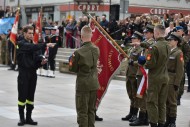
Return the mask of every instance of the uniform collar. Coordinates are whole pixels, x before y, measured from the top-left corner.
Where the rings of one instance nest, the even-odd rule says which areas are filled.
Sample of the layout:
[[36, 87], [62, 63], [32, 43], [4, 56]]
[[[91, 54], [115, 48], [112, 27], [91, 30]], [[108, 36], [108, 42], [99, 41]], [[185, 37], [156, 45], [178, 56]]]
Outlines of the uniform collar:
[[162, 41], [166, 39], [164, 37], [160, 37], [155, 40], [160, 41]]
[[83, 42], [82, 46], [91, 44], [90, 40], [89, 42]]

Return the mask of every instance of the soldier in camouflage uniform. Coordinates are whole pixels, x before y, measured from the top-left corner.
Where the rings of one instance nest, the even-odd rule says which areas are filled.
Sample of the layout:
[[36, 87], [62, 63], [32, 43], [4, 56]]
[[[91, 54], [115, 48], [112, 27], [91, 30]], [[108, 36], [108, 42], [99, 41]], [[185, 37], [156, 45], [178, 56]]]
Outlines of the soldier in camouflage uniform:
[[[184, 59], [184, 69], [185, 69], [187, 64], [190, 59], [190, 47], [188, 43], [182, 38], [182, 43], [179, 45], [181, 45], [180, 47], [183, 53]], [[185, 77], [185, 72], [184, 70], [182, 81], [181, 81], [178, 93], [177, 101], [177, 105], [180, 105], [180, 101], [182, 94], [183, 96], [184, 91]], [[181, 37], [183, 37], [184, 31], [182, 26], [177, 26], [176, 29], [177, 32], [176, 33]]]
[[149, 69], [148, 75], [148, 79], [147, 98], [147, 108], [148, 116], [150, 121], [151, 127], [163, 127], [165, 123], [166, 111], [166, 102], [168, 90], [168, 83], [169, 79], [167, 67], [167, 63], [169, 59], [170, 49], [170, 48], [167, 42], [164, 37], [165, 32], [165, 28], [161, 25], [158, 25], [154, 27], [154, 35], [156, 42], [156, 43], [149, 47], [146, 57], [146, 61], [145, 66], [146, 69]]
[[99, 87], [98, 77], [97, 68], [97, 63], [99, 56], [99, 50], [95, 45], [91, 43], [92, 32], [90, 27], [88, 26], [84, 26], [81, 31], [81, 38], [83, 42], [83, 44], [81, 48], [75, 51], [71, 58], [69, 64], [69, 70], [77, 73], [76, 88], [76, 103], [77, 117], [77, 121], [79, 125], [79, 127], [95, 127], [95, 105], [97, 96], [97, 91]]
[[[126, 87], [129, 98], [131, 102], [130, 109], [130, 111], [129, 114], [125, 117], [121, 119], [124, 120], [132, 122], [136, 120], [137, 118], [138, 108], [138, 104], [136, 100], [137, 86], [137, 82], [136, 75], [138, 67], [138, 57], [140, 56], [143, 49], [139, 46], [133, 46], [130, 50], [129, 48], [130, 56], [128, 64], [128, 67], [126, 73]], [[143, 35], [140, 33], [136, 31], [135, 31], [131, 38], [132, 39], [132, 43], [141, 42], [142, 40]]]
[[[148, 118], [148, 116], [146, 106], [146, 99], [147, 97], [146, 92], [144, 95], [139, 97], [137, 94], [137, 99], [139, 106], [138, 108], [140, 108], [139, 117], [133, 122], [128, 125], [132, 126], [136, 126], [149, 125]], [[147, 28], [143, 31], [145, 36], [145, 40], [144, 41], [140, 43], [136, 43], [135, 45], [139, 45], [144, 48], [142, 52], [141, 53], [142, 56], [145, 56], [147, 52], [147, 50], [153, 43], [154, 45], [154, 37], [153, 39], [154, 31], [153, 33], [154, 29], [154, 26], [148, 24], [146, 27]], [[137, 86], [139, 87], [141, 80], [143, 76], [142, 72], [141, 71], [139, 66], [138, 69], [136, 76], [137, 78]], [[142, 66], [144, 65], [141, 65], [139, 62], [140, 66]], [[146, 62], [145, 58], [144, 61]], [[143, 61], [142, 63], [144, 63]]]
[[181, 82], [181, 80], [183, 76], [184, 70], [184, 66], [183, 53], [179, 47], [182, 40], [180, 38], [176, 33], [171, 33], [171, 34], [168, 39], [169, 40], [169, 44], [171, 48], [171, 51], [168, 64], [169, 81], [169, 87], [167, 99], [166, 106], [166, 120], [165, 127], [176, 127], [175, 121], [176, 123], [177, 109], [177, 95], [179, 86]]

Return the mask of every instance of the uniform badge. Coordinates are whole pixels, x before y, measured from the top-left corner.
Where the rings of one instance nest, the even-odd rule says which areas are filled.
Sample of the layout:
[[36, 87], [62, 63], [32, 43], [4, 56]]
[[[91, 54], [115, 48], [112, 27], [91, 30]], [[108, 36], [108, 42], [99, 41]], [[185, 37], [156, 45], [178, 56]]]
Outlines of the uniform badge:
[[180, 56], [180, 61], [184, 62], [182, 61], [184, 61], [183, 57], [183, 53], [181, 53]]
[[72, 66], [73, 63], [72, 58], [75, 57], [75, 56], [73, 52], [72, 56], [69, 57], [69, 66]]
[[150, 60], [151, 58], [151, 54], [147, 54], [146, 60]]
[[152, 50], [152, 47], [151, 46], [147, 49]]

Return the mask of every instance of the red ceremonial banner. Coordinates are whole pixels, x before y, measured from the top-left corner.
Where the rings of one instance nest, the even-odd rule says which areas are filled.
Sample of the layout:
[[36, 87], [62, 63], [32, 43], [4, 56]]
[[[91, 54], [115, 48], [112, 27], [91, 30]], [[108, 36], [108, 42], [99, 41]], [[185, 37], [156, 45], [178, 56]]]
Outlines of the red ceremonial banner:
[[10, 38], [11, 42], [16, 46], [17, 36], [18, 27], [19, 17], [19, 9], [16, 14], [15, 20], [11, 31]]
[[36, 45], [38, 43], [39, 39], [40, 37], [41, 39], [42, 28], [42, 24], [41, 23], [42, 15], [40, 10], [38, 17], [38, 20], [36, 24], [35, 32], [34, 33], [34, 40], [33, 41]]
[[119, 68], [121, 61], [123, 58], [121, 54], [119, 52], [112, 44], [101, 32], [98, 28], [93, 25], [91, 25], [92, 31], [93, 31], [92, 42], [98, 47], [99, 47], [100, 52], [100, 56], [97, 64], [98, 72], [98, 78], [100, 86], [100, 87], [97, 92], [97, 94], [96, 109], [97, 109], [100, 103], [106, 92], [113, 75], [114, 75], [114, 71], [115, 73], [118, 68]]

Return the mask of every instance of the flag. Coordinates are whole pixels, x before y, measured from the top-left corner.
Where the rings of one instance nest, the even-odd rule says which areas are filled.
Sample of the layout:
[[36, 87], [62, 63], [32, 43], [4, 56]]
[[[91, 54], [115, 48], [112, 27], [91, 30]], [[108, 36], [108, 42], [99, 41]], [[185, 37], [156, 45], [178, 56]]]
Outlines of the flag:
[[41, 39], [42, 29], [42, 21], [41, 23], [42, 15], [42, 11], [40, 11], [38, 17], [37, 24], [36, 22], [36, 27], [34, 32], [34, 36], [33, 43], [37, 44], [39, 40], [40, 37]]
[[147, 88], [148, 82], [147, 77], [148, 79], [147, 75], [148, 76], [147, 74], [148, 72], [147, 68], [146, 70], [142, 67], [144, 66], [140, 66], [140, 71], [142, 72], [143, 76], [141, 80], [140, 84], [137, 91], [137, 96], [138, 98], [142, 98]]
[[15, 20], [11, 31], [10, 38], [11, 42], [15, 45], [16, 45], [17, 33], [18, 29], [19, 15], [19, 9], [16, 14]]
[[123, 55], [119, 53], [119, 52], [113, 45], [106, 37], [106, 36], [102, 34], [102, 33], [97, 26], [95, 26], [92, 22], [91, 25], [90, 25], [93, 32], [92, 41], [99, 49], [100, 51], [100, 56], [98, 60], [97, 66], [98, 72], [98, 78], [100, 86], [97, 92], [97, 94], [96, 109], [97, 109], [100, 103], [106, 92], [108, 87], [111, 80], [114, 75], [114, 74], [119, 67], [121, 63], [122, 58], [123, 60]]

